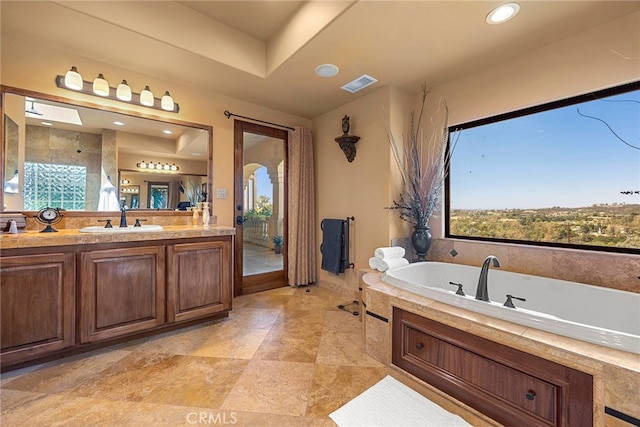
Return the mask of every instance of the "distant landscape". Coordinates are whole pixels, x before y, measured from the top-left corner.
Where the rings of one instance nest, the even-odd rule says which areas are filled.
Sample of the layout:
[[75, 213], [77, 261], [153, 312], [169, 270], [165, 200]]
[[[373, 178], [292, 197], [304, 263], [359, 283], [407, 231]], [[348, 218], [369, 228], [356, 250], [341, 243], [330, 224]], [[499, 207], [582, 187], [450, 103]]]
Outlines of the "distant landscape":
[[454, 235], [548, 242], [615, 247], [640, 248], [640, 204], [603, 204], [588, 207], [572, 208], [557, 207], [538, 209], [472, 210], [461, 210], [451, 209], [450, 233]]

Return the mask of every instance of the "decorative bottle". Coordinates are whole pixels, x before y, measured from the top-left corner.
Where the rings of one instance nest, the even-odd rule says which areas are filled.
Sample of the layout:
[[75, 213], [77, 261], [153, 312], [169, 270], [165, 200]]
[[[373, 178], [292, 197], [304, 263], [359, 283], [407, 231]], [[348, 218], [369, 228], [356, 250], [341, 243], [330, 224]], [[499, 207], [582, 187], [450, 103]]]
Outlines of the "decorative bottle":
[[202, 211], [202, 218], [203, 226], [208, 227], [209, 225], [210, 219], [209, 202], [203, 202]]
[[198, 207], [196, 206], [192, 206], [193, 215], [192, 218], [192, 222], [194, 226], [197, 226], [199, 223], [199, 218]]

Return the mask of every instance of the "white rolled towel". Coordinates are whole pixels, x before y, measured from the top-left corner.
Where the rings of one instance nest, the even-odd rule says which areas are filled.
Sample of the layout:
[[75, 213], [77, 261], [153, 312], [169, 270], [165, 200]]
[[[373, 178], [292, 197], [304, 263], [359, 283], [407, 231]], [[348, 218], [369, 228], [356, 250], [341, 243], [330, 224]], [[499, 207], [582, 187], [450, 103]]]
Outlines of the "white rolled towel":
[[381, 271], [380, 268], [381, 268], [379, 259], [375, 257], [370, 257], [369, 260], [369, 266], [372, 270], [373, 269]]
[[404, 258], [389, 258], [391, 259], [386, 259], [380, 260], [380, 264], [382, 268], [382, 270], [378, 270], [384, 272], [384, 271], [407, 265], [410, 264], [408, 260]]
[[402, 258], [405, 254], [405, 248], [398, 246], [391, 247], [380, 247], [376, 249], [374, 253], [375, 257], [379, 259], [379, 260], [386, 259]]

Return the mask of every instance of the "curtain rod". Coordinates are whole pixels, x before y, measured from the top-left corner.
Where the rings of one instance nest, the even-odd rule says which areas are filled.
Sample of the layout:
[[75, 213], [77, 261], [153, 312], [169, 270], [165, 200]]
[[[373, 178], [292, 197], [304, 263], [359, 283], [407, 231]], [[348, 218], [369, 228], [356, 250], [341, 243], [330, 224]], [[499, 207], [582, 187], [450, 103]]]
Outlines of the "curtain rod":
[[293, 131], [295, 131], [295, 129], [291, 127], [274, 123], [269, 122], [257, 119], [239, 115], [232, 113], [225, 109], [224, 114], [228, 119], [232, 116], [233, 116], [254, 121], [284, 128], [289, 129]]

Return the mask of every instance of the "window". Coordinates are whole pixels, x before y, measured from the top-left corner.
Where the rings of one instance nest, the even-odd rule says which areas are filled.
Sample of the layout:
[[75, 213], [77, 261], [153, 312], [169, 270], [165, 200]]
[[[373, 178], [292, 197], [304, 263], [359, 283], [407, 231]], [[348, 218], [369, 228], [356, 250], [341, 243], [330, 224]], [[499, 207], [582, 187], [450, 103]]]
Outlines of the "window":
[[85, 210], [86, 192], [86, 167], [82, 166], [61, 165], [24, 162], [25, 171], [24, 204], [26, 210], [39, 210], [46, 207], [56, 207], [68, 210]]
[[455, 141], [446, 188], [446, 236], [479, 240], [511, 242], [549, 246], [574, 247], [623, 252], [637, 252], [640, 247], [640, 81], [623, 86], [453, 127], [450, 140]]

